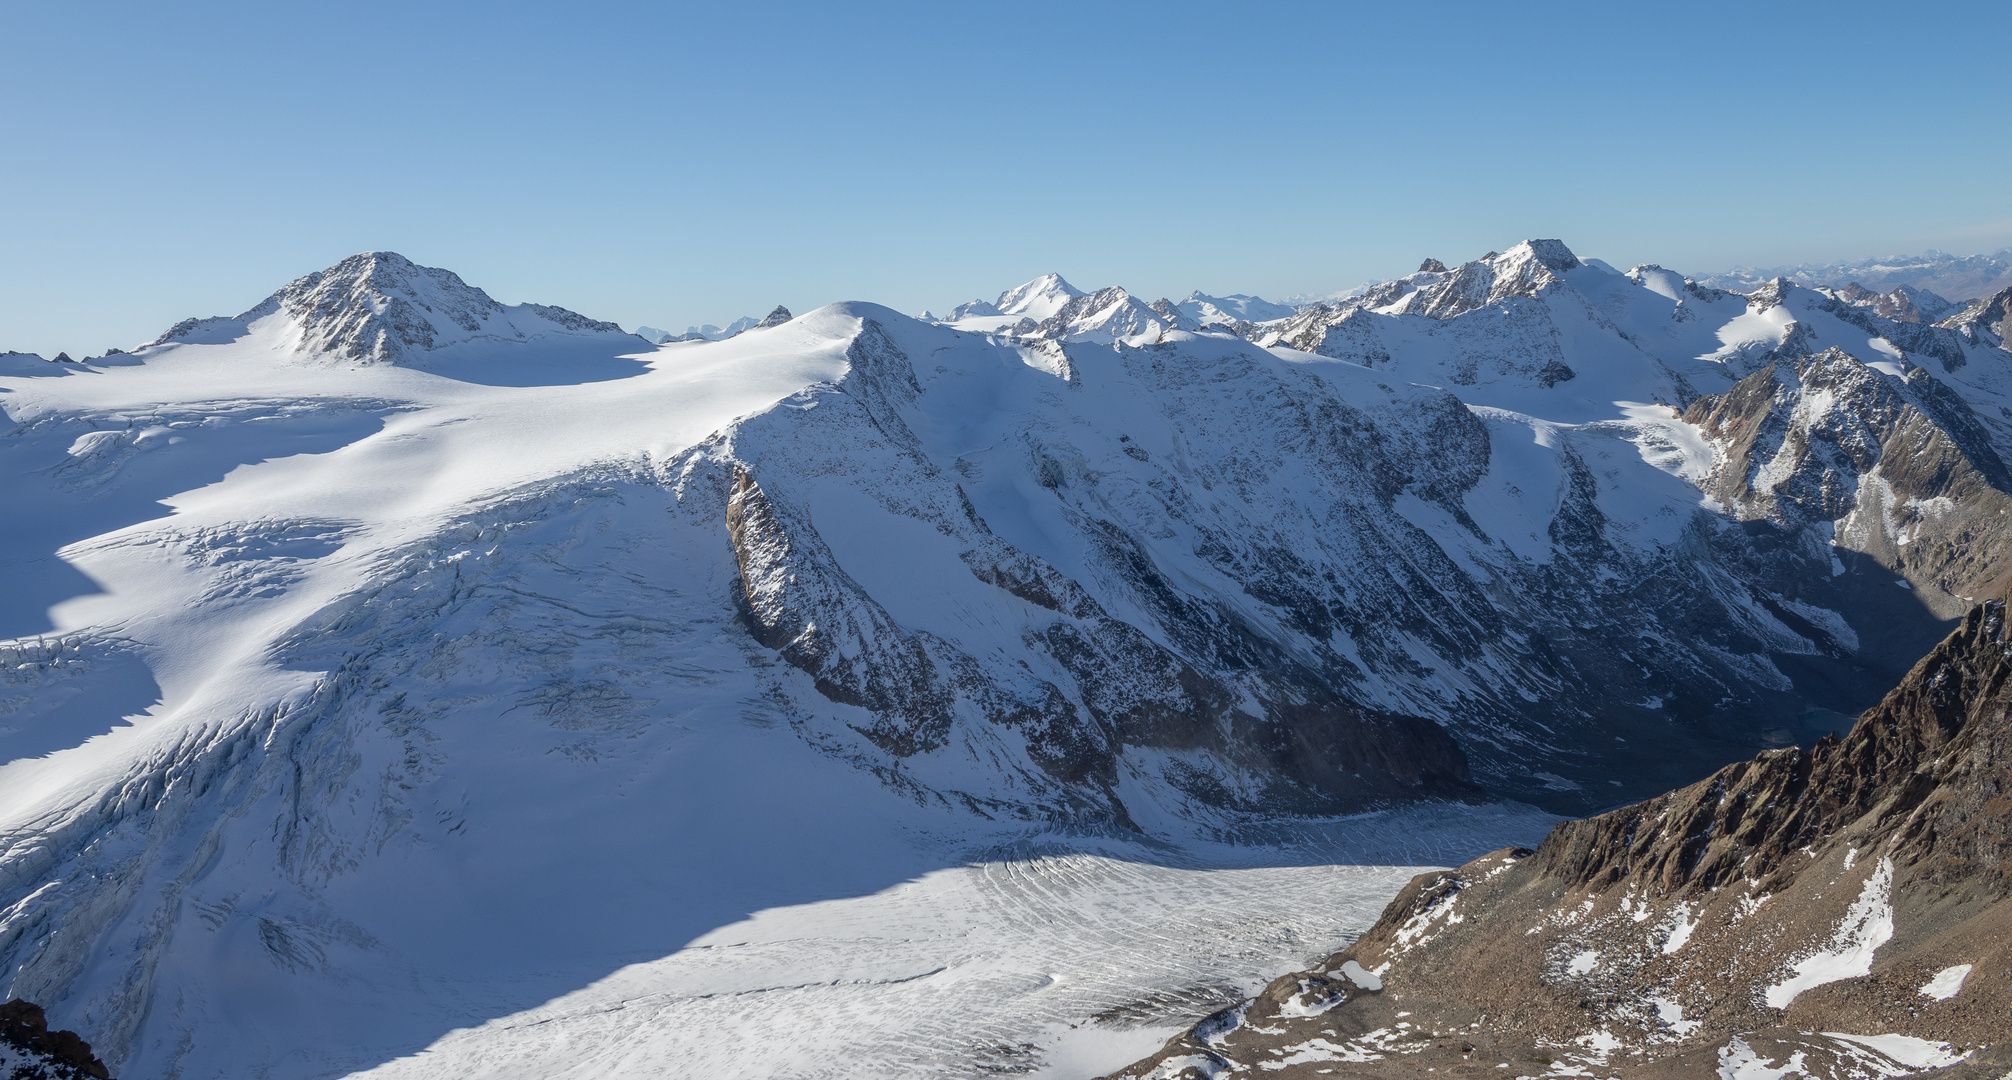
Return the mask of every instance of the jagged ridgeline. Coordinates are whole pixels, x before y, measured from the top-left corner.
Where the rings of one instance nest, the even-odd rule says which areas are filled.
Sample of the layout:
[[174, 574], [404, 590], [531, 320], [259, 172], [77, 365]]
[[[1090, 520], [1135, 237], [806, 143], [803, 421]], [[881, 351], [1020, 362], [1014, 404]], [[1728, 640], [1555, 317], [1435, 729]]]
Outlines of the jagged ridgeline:
[[1540, 848], [1500, 850], [1452, 871], [1415, 878], [1360, 941], [1315, 969], [1280, 978], [1254, 1001], [1211, 1019], [1118, 1077], [1182, 1080], [1228, 1075], [1407, 1077], [1426, 1075], [1587, 1075], [1644, 1078], [1765, 1075], [1830, 1079], [1922, 1073], [1998, 1079], [2012, 1066], [2012, 644], [2004, 601], [1982, 603], [1842, 740], [1829, 736], [1812, 748], [1776, 750], [1644, 803], [1558, 826]]
[[[812, 814], [853, 841], [891, 833], [895, 802], [916, 834], [984, 822], [1159, 840], [1218, 838], [1284, 818], [1506, 797], [1583, 814], [1680, 786], [1766, 746], [1803, 746], [1849, 725], [2005, 576], [2010, 292], [1940, 308], [1928, 295], [1807, 288], [1778, 279], [1739, 295], [1649, 265], [1622, 272], [1541, 239], [1296, 309], [1237, 294], [1145, 303], [1114, 286], [1086, 292], [1051, 274], [937, 321], [862, 302], [770, 315], [661, 345], [557, 307], [502, 304], [449, 272], [370, 252], [293, 282], [239, 317], [186, 322], [136, 351], [64, 363], [0, 356], [6, 478], [22, 528], [2, 531], [0, 972], [124, 1073], [201, 1075], [280, 1060], [321, 1035], [302, 1015], [375, 1007], [369, 1046], [332, 1034], [313, 1049], [363, 1068], [498, 1013], [446, 994], [415, 1015], [372, 979], [482, 983], [500, 937], [520, 939], [523, 1009], [601, 977], [649, 933], [691, 896], [645, 876], [679, 860], [780, 850], [815, 829], [750, 813], [835, 790]], [[226, 993], [203, 983], [216, 954], [255, 974]], [[237, 1059], [216, 1048], [268, 1027], [280, 1034]], [[586, 898], [563, 887], [582, 878], [631, 883]]]

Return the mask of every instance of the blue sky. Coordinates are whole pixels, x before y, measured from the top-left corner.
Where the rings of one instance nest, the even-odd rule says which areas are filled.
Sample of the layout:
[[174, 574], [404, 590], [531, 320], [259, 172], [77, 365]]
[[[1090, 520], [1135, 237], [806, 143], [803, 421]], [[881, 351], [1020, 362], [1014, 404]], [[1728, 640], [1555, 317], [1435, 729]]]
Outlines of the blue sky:
[[2012, 243], [2012, 139], [2005, 138], [2012, 4], [870, 4], [544, 4], [0, 2], [0, 349], [85, 352], [136, 345], [184, 316], [237, 313], [288, 280], [362, 249], [389, 249], [457, 271], [502, 300], [558, 303], [604, 319], [671, 327], [851, 298], [936, 310], [1055, 269], [1082, 287], [1119, 283], [1140, 294], [1325, 292], [1544, 235], [1621, 266], [1649, 260], [1687, 271], [1921, 250], [1991, 251]]

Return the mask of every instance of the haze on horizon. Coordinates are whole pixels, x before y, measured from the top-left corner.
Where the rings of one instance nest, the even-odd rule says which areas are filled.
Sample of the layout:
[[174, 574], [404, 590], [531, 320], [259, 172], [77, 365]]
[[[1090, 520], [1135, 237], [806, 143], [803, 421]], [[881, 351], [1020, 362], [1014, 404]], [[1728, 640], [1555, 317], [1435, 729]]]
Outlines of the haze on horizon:
[[1616, 265], [1653, 261], [1687, 272], [1924, 251], [1984, 253], [2012, 245], [2012, 146], [1987, 134], [2012, 97], [1986, 47], [2012, 30], [2005, 5], [1717, 4], [1641, 10], [1562, 3], [1539, 15], [1459, 2], [1424, 10], [1285, 3], [1251, 9], [1199, 4], [943, 8], [895, 3], [849, 12], [820, 6], [443, 4], [412, 8], [371, 0], [334, 9], [207, 2], [171, 9], [131, 3], [5, 8], [0, 187], [0, 349], [83, 355], [148, 340], [182, 317], [238, 313], [291, 279], [361, 250], [388, 249], [455, 271], [501, 300], [559, 304], [628, 326], [681, 327], [852, 298], [936, 311], [1055, 269], [1083, 288], [1121, 283], [1138, 295], [1326, 293], [1544, 235]]

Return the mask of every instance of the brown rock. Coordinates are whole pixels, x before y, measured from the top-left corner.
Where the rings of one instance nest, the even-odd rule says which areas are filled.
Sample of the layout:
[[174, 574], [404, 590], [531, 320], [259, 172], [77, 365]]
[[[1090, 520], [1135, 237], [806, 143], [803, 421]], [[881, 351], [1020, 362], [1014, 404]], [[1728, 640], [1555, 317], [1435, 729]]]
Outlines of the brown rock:
[[1235, 1065], [1265, 1076], [1589, 1075], [1651, 1078], [1725, 1075], [1747, 1061], [1779, 1071], [1800, 1054], [1800, 1077], [1902, 1076], [1942, 1066], [1936, 1076], [2001, 1078], [2012, 1062], [2012, 679], [2012, 642], [2003, 601], [1982, 604], [1841, 740], [1770, 752], [1639, 805], [1558, 826], [1537, 851], [1506, 850], [1411, 881], [1358, 943], [1312, 970], [1283, 977], [1246, 1005], [1211, 1018], [1116, 1077], [1213, 1077]]

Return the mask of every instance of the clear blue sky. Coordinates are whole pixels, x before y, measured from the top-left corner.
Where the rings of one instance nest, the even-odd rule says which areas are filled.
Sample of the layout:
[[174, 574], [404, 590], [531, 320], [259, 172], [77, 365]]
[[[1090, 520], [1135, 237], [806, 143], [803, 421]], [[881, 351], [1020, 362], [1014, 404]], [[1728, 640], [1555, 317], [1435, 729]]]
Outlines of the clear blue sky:
[[604, 319], [671, 327], [852, 298], [936, 310], [1054, 269], [1084, 287], [1119, 283], [1146, 297], [1204, 291], [1323, 292], [1547, 235], [1620, 265], [1649, 260], [1689, 271], [1918, 250], [1989, 251], [2012, 243], [2011, 3], [1069, 4], [178, 3], [4, 1], [0, 26], [0, 349], [85, 352], [136, 345], [184, 316], [237, 313], [288, 280], [362, 249], [392, 249], [453, 270], [503, 300], [558, 303]]

